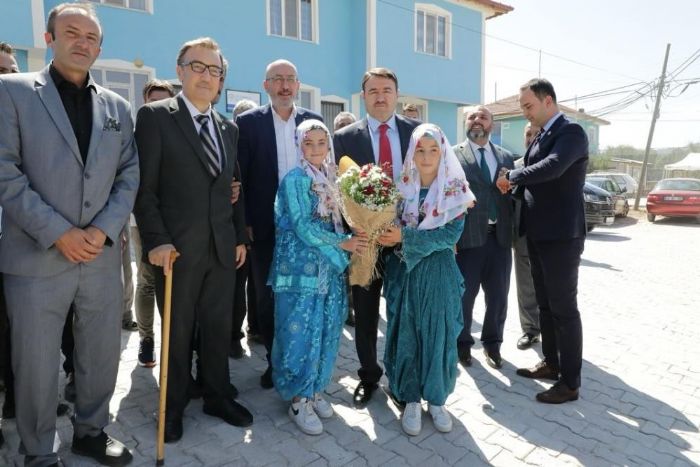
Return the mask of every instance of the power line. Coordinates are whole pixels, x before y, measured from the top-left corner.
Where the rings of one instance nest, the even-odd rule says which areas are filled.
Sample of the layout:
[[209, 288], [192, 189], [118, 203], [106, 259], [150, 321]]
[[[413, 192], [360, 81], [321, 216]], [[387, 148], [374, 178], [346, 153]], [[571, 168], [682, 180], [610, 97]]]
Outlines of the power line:
[[[542, 54], [564, 61], [595, 70], [637, 81], [643, 81], [641, 79], [617, 72], [590, 65], [582, 62], [536, 48], [508, 39], [503, 38], [489, 34], [483, 31], [474, 29], [454, 22], [450, 22], [450, 25], [479, 35], [504, 42], [511, 45]], [[387, 0], [377, 0], [381, 3], [413, 14], [415, 10], [414, 9], [393, 3]]]

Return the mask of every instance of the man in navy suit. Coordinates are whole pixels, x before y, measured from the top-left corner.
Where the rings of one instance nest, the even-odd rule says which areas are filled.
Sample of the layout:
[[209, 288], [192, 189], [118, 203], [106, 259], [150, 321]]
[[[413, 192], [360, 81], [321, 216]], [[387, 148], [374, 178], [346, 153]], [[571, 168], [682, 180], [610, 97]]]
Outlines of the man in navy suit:
[[[347, 155], [360, 166], [370, 163], [380, 163], [385, 169], [390, 169], [395, 181], [400, 177], [403, 160], [407, 151], [412, 131], [420, 122], [395, 114], [396, 103], [398, 98], [398, 83], [396, 75], [390, 70], [385, 68], [372, 68], [364, 74], [362, 82], [362, 94], [368, 114], [365, 118], [339, 130], [334, 136], [334, 148], [337, 159]], [[355, 331], [355, 343], [361, 367], [359, 371], [360, 382], [354, 392], [353, 402], [356, 407], [364, 407], [376, 389], [383, 370], [378, 366], [376, 349], [380, 296], [383, 281], [380, 276], [370, 284], [368, 288], [353, 285], [352, 292], [356, 326]]]
[[289, 171], [298, 165], [295, 144], [295, 131], [298, 124], [307, 119], [323, 120], [321, 116], [309, 110], [296, 106], [294, 102], [300, 86], [297, 70], [294, 64], [286, 60], [276, 60], [267, 66], [263, 86], [269, 97], [270, 103], [243, 113], [235, 119], [239, 128], [238, 155], [241, 170], [247, 227], [252, 246], [251, 251], [251, 267], [254, 281], [256, 285], [258, 326], [265, 342], [269, 367], [261, 377], [260, 383], [263, 388], [273, 388], [269, 358], [274, 336], [274, 304], [272, 289], [266, 285], [272, 260], [275, 236], [275, 229], [273, 216], [275, 196], [280, 182]]
[[544, 360], [532, 369], [517, 369], [518, 375], [530, 378], [556, 380], [550, 389], [537, 394], [537, 400], [546, 403], [561, 403], [578, 399], [582, 361], [582, 327], [577, 302], [578, 271], [586, 234], [583, 193], [582, 193], [588, 159], [588, 138], [580, 125], [568, 121], [559, 110], [553, 85], [545, 79], [532, 79], [520, 88], [519, 102], [524, 115], [532, 124], [543, 128], [526, 151], [524, 167], [512, 170], [498, 179], [499, 188], [504, 192], [517, 185], [516, 193], [522, 195], [524, 200], [521, 215], [521, 227], [527, 236], [531, 267], [540, 314], [540, 322]]

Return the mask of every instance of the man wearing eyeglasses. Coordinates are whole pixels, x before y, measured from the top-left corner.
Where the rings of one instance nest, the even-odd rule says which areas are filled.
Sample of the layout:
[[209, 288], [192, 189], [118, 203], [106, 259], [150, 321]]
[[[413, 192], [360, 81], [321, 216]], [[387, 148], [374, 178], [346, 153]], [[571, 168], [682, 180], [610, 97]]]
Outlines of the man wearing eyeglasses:
[[134, 212], [141, 235], [144, 257], [156, 267], [156, 297], [161, 310], [164, 297], [164, 274], [169, 273], [171, 252], [178, 256], [172, 268], [173, 282], [170, 338], [169, 377], [165, 426], [165, 442], [176, 442], [183, 434], [182, 416], [189, 399], [187, 391], [190, 379], [192, 331], [196, 322], [199, 327], [200, 376], [203, 386], [203, 411], [236, 426], [249, 426], [254, 419], [249, 411], [235, 401], [229, 381], [228, 351], [230, 343], [231, 315], [236, 269], [245, 262], [247, 238], [242, 203], [231, 204], [231, 185], [236, 165], [238, 131], [235, 125], [220, 116], [211, 106], [223, 75], [223, 57], [217, 43], [208, 37], [185, 42], [177, 56], [177, 74], [182, 84], [182, 92], [174, 97], [143, 106], [138, 112], [135, 135], [139, 153], [142, 178]]
[[295, 146], [295, 129], [303, 121], [309, 119], [323, 120], [319, 114], [294, 105], [300, 85], [296, 65], [286, 60], [276, 60], [267, 66], [263, 86], [269, 97], [270, 103], [243, 113], [236, 118], [240, 133], [238, 150], [243, 186], [246, 220], [252, 242], [251, 257], [251, 268], [257, 296], [257, 316], [259, 329], [264, 338], [268, 361], [268, 368], [261, 377], [260, 383], [263, 388], [272, 388], [270, 356], [274, 334], [274, 306], [272, 290], [266, 285], [273, 254], [275, 229], [273, 217], [274, 202], [279, 182], [292, 169], [298, 165]]

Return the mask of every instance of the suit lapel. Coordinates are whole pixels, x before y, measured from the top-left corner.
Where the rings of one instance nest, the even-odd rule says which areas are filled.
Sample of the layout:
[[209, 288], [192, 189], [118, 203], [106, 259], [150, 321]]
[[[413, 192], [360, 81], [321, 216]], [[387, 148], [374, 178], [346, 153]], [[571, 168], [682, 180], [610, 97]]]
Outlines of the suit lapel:
[[202, 143], [197, 134], [192, 117], [185, 104], [180, 97], [177, 97], [172, 99], [170, 106], [171, 113], [178, 125], [181, 129], [183, 134], [190, 145], [195, 152], [202, 163], [207, 173], [211, 175], [206, 155], [203, 148]]
[[48, 66], [37, 75], [35, 83], [36, 90], [41, 100], [55, 124], [61, 134], [70, 148], [79, 164], [83, 167], [83, 163], [76, 137], [64, 107], [57, 89], [50, 76]]
[[263, 139], [268, 148], [265, 152], [268, 156], [268, 167], [274, 167], [274, 176], [276, 180], [276, 185], [278, 186], [280, 181], [278, 180], [279, 166], [275, 128], [274, 124], [273, 111], [271, 105], [268, 103], [263, 111], [263, 116], [266, 121], [262, 127], [264, 134]]
[[466, 166], [465, 174], [470, 184], [474, 183], [478, 185], [487, 185], [487, 181], [483, 177], [480, 166], [477, 161], [476, 156], [471, 146], [468, 142], [464, 142], [462, 149], [462, 153]]
[[103, 126], [106, 118], [105, 111], [106, 107], [104, 101], [104, 94], [98, 89], [92, 96], [92, 126], [90, 142], [88, 152], [87, 161], [91, 161], [96, 156], [95, 152], [99, 146], [103, 132]]
[[504, 158], [503, 154], [500, 149], [496, 147], [493, 143], [489, 141], [490, 146], [493, 153], [496, 159], [497, 164], [493, 179], [491, 182], [494, 184], [501, 170], [504, 166]]
[[228, 143], [230, 138], [224, 137], [230, 130], [226, 126], [218, 112], [213, 109], [211, 113], [215, 127], [215, 132], [216, 132], [221, 153], [222, 169], [221, 174], [225, 173], [230, 163], [229, 158], [229, 154], [232, 154], [232, 149]]
[[365, 155], [365, 161], [361, 165], [371, 163], [375, 163], [378, 158], [379, 157], [375, 157], [370, 131], [367, 119], [366, 118], [362, 120], [362, 124], [357, 128], [357, 132], [360, 137], [360, 154]]
[[401, 159], [403, 162], [407, 153], [410, 142], [411, 136], [414, 129], [409, 125], [401, 118], [399, 116], [395, 116], [396, 121], [399, 135], [401, 150]]

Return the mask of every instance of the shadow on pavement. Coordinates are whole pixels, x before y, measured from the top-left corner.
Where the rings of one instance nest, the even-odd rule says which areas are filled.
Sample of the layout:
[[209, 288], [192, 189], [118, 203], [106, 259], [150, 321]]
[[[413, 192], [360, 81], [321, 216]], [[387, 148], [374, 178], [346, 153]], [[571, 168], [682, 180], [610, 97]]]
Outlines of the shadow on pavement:
[[[480, 375], [479, 389], [490, 404], [484, 407], [483, 412], [505, 428], [514, 432], [526, 442], [545, 449], [553, 456], [564, 453], [584, 465], [638, 465], [650, 463], [656, 465], [693, 464], [682, 452], [693, 447], [677, 432], [697, 433], [698, 429], [681, 411], [631, 386], [615, 375], [584, 360], [582, 374], [582, 384], [579, 400], [559, 405], [542, 404], [535, 401], [534, 395], [550, 385], [517, 376], [513, 365], [506, 362], [502, 370], [509, 382], [505, 383], [489, 372]], [[552, 457], [552, 462], [560, 462], [565, 459]]]

